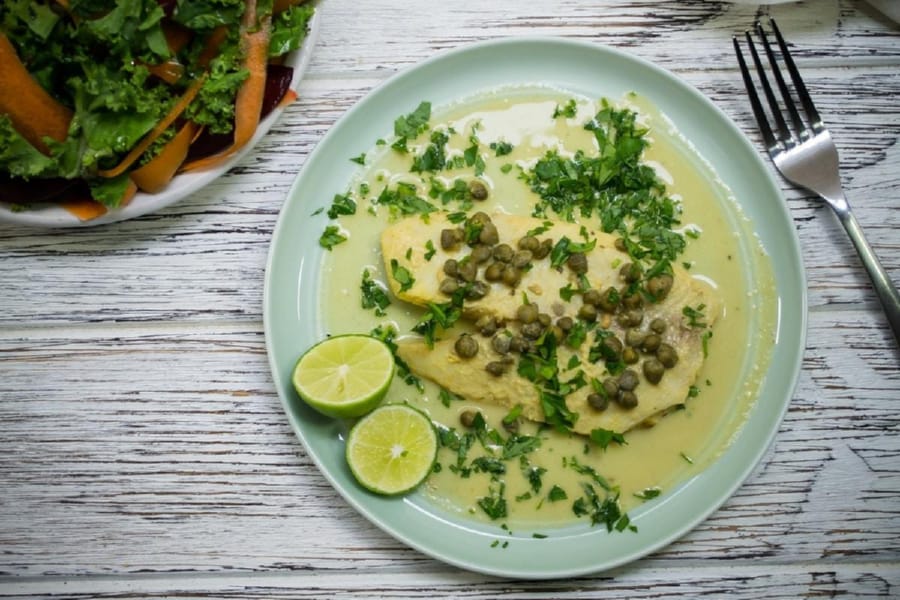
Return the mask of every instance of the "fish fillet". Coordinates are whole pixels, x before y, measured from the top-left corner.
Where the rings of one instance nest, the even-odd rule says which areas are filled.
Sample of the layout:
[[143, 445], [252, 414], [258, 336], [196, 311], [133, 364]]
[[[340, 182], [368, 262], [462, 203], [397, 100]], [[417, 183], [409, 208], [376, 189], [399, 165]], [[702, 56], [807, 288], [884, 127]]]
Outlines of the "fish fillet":
[[[683, 268], [673, 265], [673, 286], [663, 301], [644, 305], [645, 316], [639, 329], [646, 330], [650, 321], [659, 317], [667, 323], [661, 340], [675, 348], [680, 360], [654, 385], [641, 376], [635, 392], [639, 400], [635, 408], [626, 409], [613, 402], [602, 412], [590, 407], [586, 399], [592, 390], [589, 384], [566, 396], [567, 407], [578, 415], [572, 430], [585, 435], [597, 427], [621, 433], [685, 401], [704, 361], [703, 335], [707, 327], [699, 327], [683, 314], [683, 308], [703, 306], [703, 322], [711, 328], [723, 307], [715, 288], [689, 275]], [[490, 338], [474, 333], [480, 349], [473, 358], [463, 359], [454, 351], [454, 343], [466, 324], [442, 333], [431, 348], [417, 335], [398, 339], [398, 356], [417, 374], [468, 400], [507, 407], [522, 406], [522, 416], [534, 421], [546, 421], [535, 383], [517, 374], [515, 364], [505, 375], [493, 376], [485, 370], [486, 365], [503, 357], [491, 348]], [[407, 289], [389, 275], [390, 290], [400, 299], [421, 306], [449, 301], [438, 287], [446, 276], [441, 269], [448, 258], [461, 259], [472, 250], [464, 245], [455, 251], [443, 251], [440, 244], [441, 229], [456, 227], [443, 216], [431, 214], [427, 221], [415, 216], [388, 226], [381, 238], [383, 258], [390, 275], [392, 261], [408, 270], [415, 279]], [[515, 290], [501, 283], [493, 283], [484, 299], [465, 301], [464, 314], [470, 321], [487, 314], [504, 320], [511, 329], [516, 326], [516, 312], [523, 303], [523, 295], [555, 319], [564, 315], [575, 317], [582, 301], [579, 294], [566, 301], [560, 297], [560, 288], [578, 286], [577, 276], [568, 268], [552, 268], [549, 259], [535, 260]], [[587, 280], [594, 289], [622, 286], [618, 267], [631, 259], [613, 246], [616, 237], [601, 232], [588, 234], [597, 244], [587, 253], [588, 263]], [[609, 377], [603, 360], [591, 364], [587, 355], [594, 338], [593, 333], [578, 349], [558, 346], [559, 379], [564, 382], [582, 370], [586, 379]], [[549, 222], [542, 219], [494, 213], [491, 217], [503, 242], [513, 245], [528, 232]], [[550, 229], [538, 237], [559, 240], [563, 235], [576, 242], [584, 241], [581, 225], [554, 221]], [[624, 341], [625, 328], [608, 315], [597, 322]], [[565, 370], [573, 353], [579, 357], [579, 366]], [[429, 261], [425, 247], [429, 239], [436, 250]], [[640, 373], [640, 363], [630, 367]]]

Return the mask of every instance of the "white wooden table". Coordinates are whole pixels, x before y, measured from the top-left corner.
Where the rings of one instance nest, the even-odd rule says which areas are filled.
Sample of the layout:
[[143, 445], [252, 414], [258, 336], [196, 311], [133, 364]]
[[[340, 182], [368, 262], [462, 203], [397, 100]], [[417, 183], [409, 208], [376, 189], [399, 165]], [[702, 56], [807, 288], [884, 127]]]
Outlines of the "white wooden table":
[[900, 28], [862, 3], [832, 0], [762, 7], [711, 2], [483, 1], [428, 2], [323, 0], [321, 34], [298, 100], [242, 164], [201, 192], [158, 214], [92, 230], [40, 231], [0, 225], [0, 596], [285, 598], [338, 597], [596, 598], [723, 597], [736, 598], [899, 597], [900, 581], [900, 356], [856, 255], [835, 218], [808, 194], [783, 185], [798, 230], [809, 279], [809, 331], [803, 371], [786, 419], [765, 460], [725, 506], [683, 539], [636, 563], [591, 577], [543, 583], [503, 580], [457, 570], [407, 548], [355, 513], [317, 472], [288, 425], [271, 381], [264, 346], [261, 303], [265, 259], [273, 227], [292, 180], [315, 144], [342, 113], [391, 74], [445, 49], [488, 38], [534, 34], [566, 36], [618, 47], [670, 69], [711, 98], [756, 142], [760, 142], [732, 55], [730, 36], [751, 25], [756, 15], [772, 13], [796, 48], [795, 56], [841, 151], [846, 191], [871, 242], [895, 281], [900, 273]]

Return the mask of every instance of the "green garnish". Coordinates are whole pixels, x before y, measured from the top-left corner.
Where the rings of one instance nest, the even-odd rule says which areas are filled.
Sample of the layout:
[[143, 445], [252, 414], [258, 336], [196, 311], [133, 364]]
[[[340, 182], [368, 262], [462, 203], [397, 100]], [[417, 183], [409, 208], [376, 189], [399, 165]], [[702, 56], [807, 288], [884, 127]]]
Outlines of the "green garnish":
[[357, 205], [355, 201], [351, 198], [349, 194], [336, 194], [333, 199], [331, 207], [328, 209], [327, 216], [331, 219], [335, 219], [339, 216], [344, 215], [352, 215], [356, 213]]
[[561, 107], [557, 105], [553, 113], [552, 118], [555, 119], [559, 117], [574, 118], [577, 114], [577, 107], [575, 99], [569, 99], [564, 106]]
[[646, 501], [658, 497], [662, 493], [659, 487], [652, 487], [650, 488], [646, 488], [641, 492], [635, 493], [634, 496], [638, 498]]
[[404, 267], [400, 265], [396, 259], [392, 259], [390, 262], [392, 276], [400, 285], [400, 292], [406, 291], [411, 288], [415, 281], [414, 277], [410, 271]]
[[335, 225], [328, 225], [321, 235], [319, 241], [320, 246], [330, 251], [337, 245], [346, 241], [348, 238], [342, 234], [340, 228]]
[[608, 445], [613, 442], [622, 445], [627, 444], [623, 435], [623, 434], [601, 428], [597, 428], [590, 431], [590, 439], [603, 450], [607, 449]]
[[363, 309], [374, 309], [375, 315], [380, 317], [385, 315], [385, 309], [391, 304], [391, 300], [383, 287], [373, 279], [368, 269], [364, 269], [362, 274], [362, 278], [360, 286], [361, 294], [361, 305]]
[[428, 128], [428, 122], [431, 116], [431, 103], [423, 100], [414, 111], [407, 115], [399, 117], [395, 120], [394, 127], [394, 133], [398, 139], [392, 144], [392, 148], [400, 152], [404, 153], [408, 152], [407, 142], [414, 139]]

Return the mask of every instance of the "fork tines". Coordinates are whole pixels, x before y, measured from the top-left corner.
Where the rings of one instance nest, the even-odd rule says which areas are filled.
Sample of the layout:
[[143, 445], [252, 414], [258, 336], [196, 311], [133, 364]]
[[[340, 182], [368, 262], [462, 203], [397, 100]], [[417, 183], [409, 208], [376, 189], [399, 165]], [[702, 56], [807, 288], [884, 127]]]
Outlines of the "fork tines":
[[781, 57], [791, 77], [796, 95], [799, 99], [808, 120], [808, 126], [800, 115], [796, 104], [787, 85], [767, 34], [760, 22], [756, 20], [754, 28], [767, 56], [771, 71], [775, 79], [795, 132], [790, 130], [783, 116], [779, 102], [771, 86], [750, 31], [745, 31], [745, 38], [758, 74], [763, 92], [765, 96], [775, 123], [776, 136], [757, 93], [756, 87], [744, 58], [738, 36], [733, 36], [734, 48], [753, 111], [768, 150], [788, 149], [823, 130], [824, 126], [791, 56], [786, 43], [773, 18], [769, 21], [780, 51]]

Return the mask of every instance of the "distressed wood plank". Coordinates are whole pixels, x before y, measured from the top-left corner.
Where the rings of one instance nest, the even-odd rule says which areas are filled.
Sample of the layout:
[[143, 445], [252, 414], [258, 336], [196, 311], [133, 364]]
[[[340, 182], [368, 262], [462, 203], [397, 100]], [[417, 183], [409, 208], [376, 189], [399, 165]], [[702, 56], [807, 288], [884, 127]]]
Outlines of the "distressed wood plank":
[[[0, 389], [0, 425], [4, 447], [15, 450], [0, 454], [5, 493], [0, 501], [0, 527], [5, 539], [0, 571], [6, 575], [162, 572], [181, 568], [201, 571], [378, 568], [400, 561], [415, 565], [434, 562], [385, 535], [354, 513], [319, 475], [290, 430], [271, 385], [261, 331], [240, 322], [210, 326], [199, 323], [189, 327], [103, 326], [64, 337], [53, 327], [16, 340], [6, 339], [0, 347], [5, 372]], [[900, 422], [892, 404], [900, 388], [895, 359], [870, 346], [870, 326], [835, 328], [828, 315], [813, 314], [810, 346], [797, 392], [772, 450], [753, 476], [723, 508], [683, 539], [653, 555], [654, 564], [731, 564], [735, 561], [781, 564], [826, 560], [900, 561], [900, 507], [895, 498], [900, 485]], [[841, 356], [848, 344], [859, 351]]]

